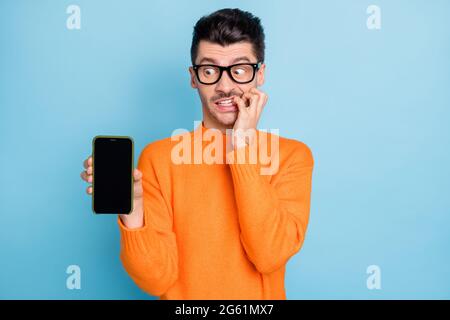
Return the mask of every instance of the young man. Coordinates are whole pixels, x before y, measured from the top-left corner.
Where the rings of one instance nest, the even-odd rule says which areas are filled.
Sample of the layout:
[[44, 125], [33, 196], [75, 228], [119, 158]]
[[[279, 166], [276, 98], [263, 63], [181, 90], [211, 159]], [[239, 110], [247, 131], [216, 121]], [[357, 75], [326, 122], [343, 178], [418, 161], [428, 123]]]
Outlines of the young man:
[[[134, 211], [129, 215], [120, 215], [118, 222], [121, 234], [121, 259], [126, 270], [139, 287], [150, 294], [166, 299], [286, 299], [284, 284], [285, 266], [289, 258], [299, 251], [304, 241], [309, 217], [313, 158], [309, 148], [301, 142], [276, 136], [276, 146], [261, 143], [262, 131], [256, 130], [259, 118], [267, 100], [267, 95], [256, 88], [264, 83], [264, 33], [259, 18], [238, 9], [223, 9], [200, 19], [194, 29], [191, 52], [193, 66], [189, 68], [192, 87], [198, 90], [203, 110], [203, 121], [193, 132], [151, 143], [144, 148], [134, 173]], [[173, 159], [178, 155], [180, 140], [188, 138], [186, 146], [195, 148], [198, 138], [208, 133], [224, 144], [217, 150], [219, 162], [186, 161], [181, 164]], [[256, 162], [247, 161], [254, 147], [259, 151], [264, 147], [270, 149], [270, 163], [276, 162], [277, 168], [270, 174], [262, 174], [260, 157]], [[90, 156], [84, 163], [83, 179], [92, 183], [92, 160]], [[189, 160], [192, 149], [183, 150], [185, 158]], [[200, 148], [207, 148], [208, 143], [201, 137]], [[252, 130], [256, 131], [256, 135], [241, 134]], [[86, 192], [93, 193], [90, 185]]]

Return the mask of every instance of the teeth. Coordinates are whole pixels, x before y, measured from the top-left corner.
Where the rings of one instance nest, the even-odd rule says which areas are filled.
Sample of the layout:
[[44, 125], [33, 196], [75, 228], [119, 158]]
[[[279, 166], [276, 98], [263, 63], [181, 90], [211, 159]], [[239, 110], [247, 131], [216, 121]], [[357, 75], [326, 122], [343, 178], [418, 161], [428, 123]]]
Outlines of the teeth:
[[230, 99], [226, 100], [223, 100], [217, 103], [223, 105], [227, 105], [232, 103], [232, 100]]

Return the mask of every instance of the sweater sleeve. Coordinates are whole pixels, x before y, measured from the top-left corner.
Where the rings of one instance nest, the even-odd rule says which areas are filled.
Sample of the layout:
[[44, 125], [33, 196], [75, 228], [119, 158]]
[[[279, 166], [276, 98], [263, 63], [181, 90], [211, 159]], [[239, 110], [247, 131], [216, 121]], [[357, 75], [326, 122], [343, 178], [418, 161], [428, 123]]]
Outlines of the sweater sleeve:
[[313, 164], [313, 158], [310, 149], [303, 143], [295, 141], [295, 146], [288, 162], [279, 173], [280, 177], [272, 184], [267, 178], [260, 174], [260, 162], [250, 163], [238, 159], [242, 157], [249, 159], [249, 146], [241, 147], [228, 153], [227, 157], [234, 158], [237, 152], [237, 161], [231, 161], [229, 164], [233, 181], [241, 231], [240, 238], [248, 257], [260, 273], [270, 273], [285, 265], [290, 257], [299, 251], [304, 241], [309, 217]]
[[178, 277], [178, 256], [175, 235], [173, 231], [173, 218], [171, 205], [161, 190], [155, 170], [148, 153], [145, 148], [138, 161], [138, 168], [143, 174], [143, 195], [144, 217], [144, 226], [136, 229], [128, 229], [118, 217], [118, 221], [121, 238], [121, 250], [120, 257], [124, 268], [137, 285], [146, 292], [155, 296], [161, 296], [168, 290]]

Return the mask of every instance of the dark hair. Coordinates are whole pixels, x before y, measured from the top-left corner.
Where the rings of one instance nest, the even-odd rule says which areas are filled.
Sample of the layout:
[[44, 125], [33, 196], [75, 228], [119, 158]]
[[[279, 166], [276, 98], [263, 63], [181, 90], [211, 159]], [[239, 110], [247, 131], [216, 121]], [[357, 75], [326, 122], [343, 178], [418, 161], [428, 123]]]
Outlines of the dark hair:
[[191, 56], [192, 64], [194, 64], [198, 53], [198, 46], [200, 41], [204, 40], [224, 46], [244, 41], [252, 43], [253, 50], [259, 62], [263, 62], [265, 46], [264, 39], [265, 37], [263, 28], [260, 19], [249, 12], [238, 9], [232, 9], [228, 8], [216, 11], [199, 19], [194, 28], [191, 49]]

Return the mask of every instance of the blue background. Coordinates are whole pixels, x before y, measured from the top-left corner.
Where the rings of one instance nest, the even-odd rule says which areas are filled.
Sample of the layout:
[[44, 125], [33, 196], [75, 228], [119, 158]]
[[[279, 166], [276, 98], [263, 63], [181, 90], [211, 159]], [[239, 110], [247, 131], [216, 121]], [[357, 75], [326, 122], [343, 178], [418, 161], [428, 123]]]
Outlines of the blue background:
[[[250, 11], [261, 18], [266, 32], [267, 80], [262, 88], [270, 97], [259, 128], [280, 128], [281, 135], [303, 141], [312, 149], [315, 160], [310, 226], [303, 249], [288, 262], [286, 278], [287, 299], [334, 298], [370, 299], [413, 298], [450, 298], [450, 227], [450, 128], [448, 124], [450, 117], [450, 41], [450, 1], [276, 1], [170, 1], [1, 1], [0, 5], [0, 123], [1, 169], [0, 298], [113, 299], [152, 298], [137, 288], [122, 268], [119, 258], [119, 236], [116, 216], [94, 216], [91, 210], [91, 199], [85, 192], [87, 184], [81, 180], [82, 162], [91, 152], [91, 138], [98, 134], [131, 135], [135, 140], [136, 160], [145, 144], [169, 136], [175, 128], [193, 129], [193, 120], [201, 120], [201, 107], [197, 92], [190, 87], [188, 72], [192, 27], [201, 16], [223, 7], [237, 7]], [[72, 264], [81, 266], [81, 290], [67, 290], [66, 285], [66, 267]], [[75, 3], [81, 7], [81, 30], [68, 30], [66, 7]], [[372, 3], [381, 7], [381, 31], [366, 28], [367, 8]], [[381, 268], [381, 290], [368, 290], [366, 268], [373, 263]]]

